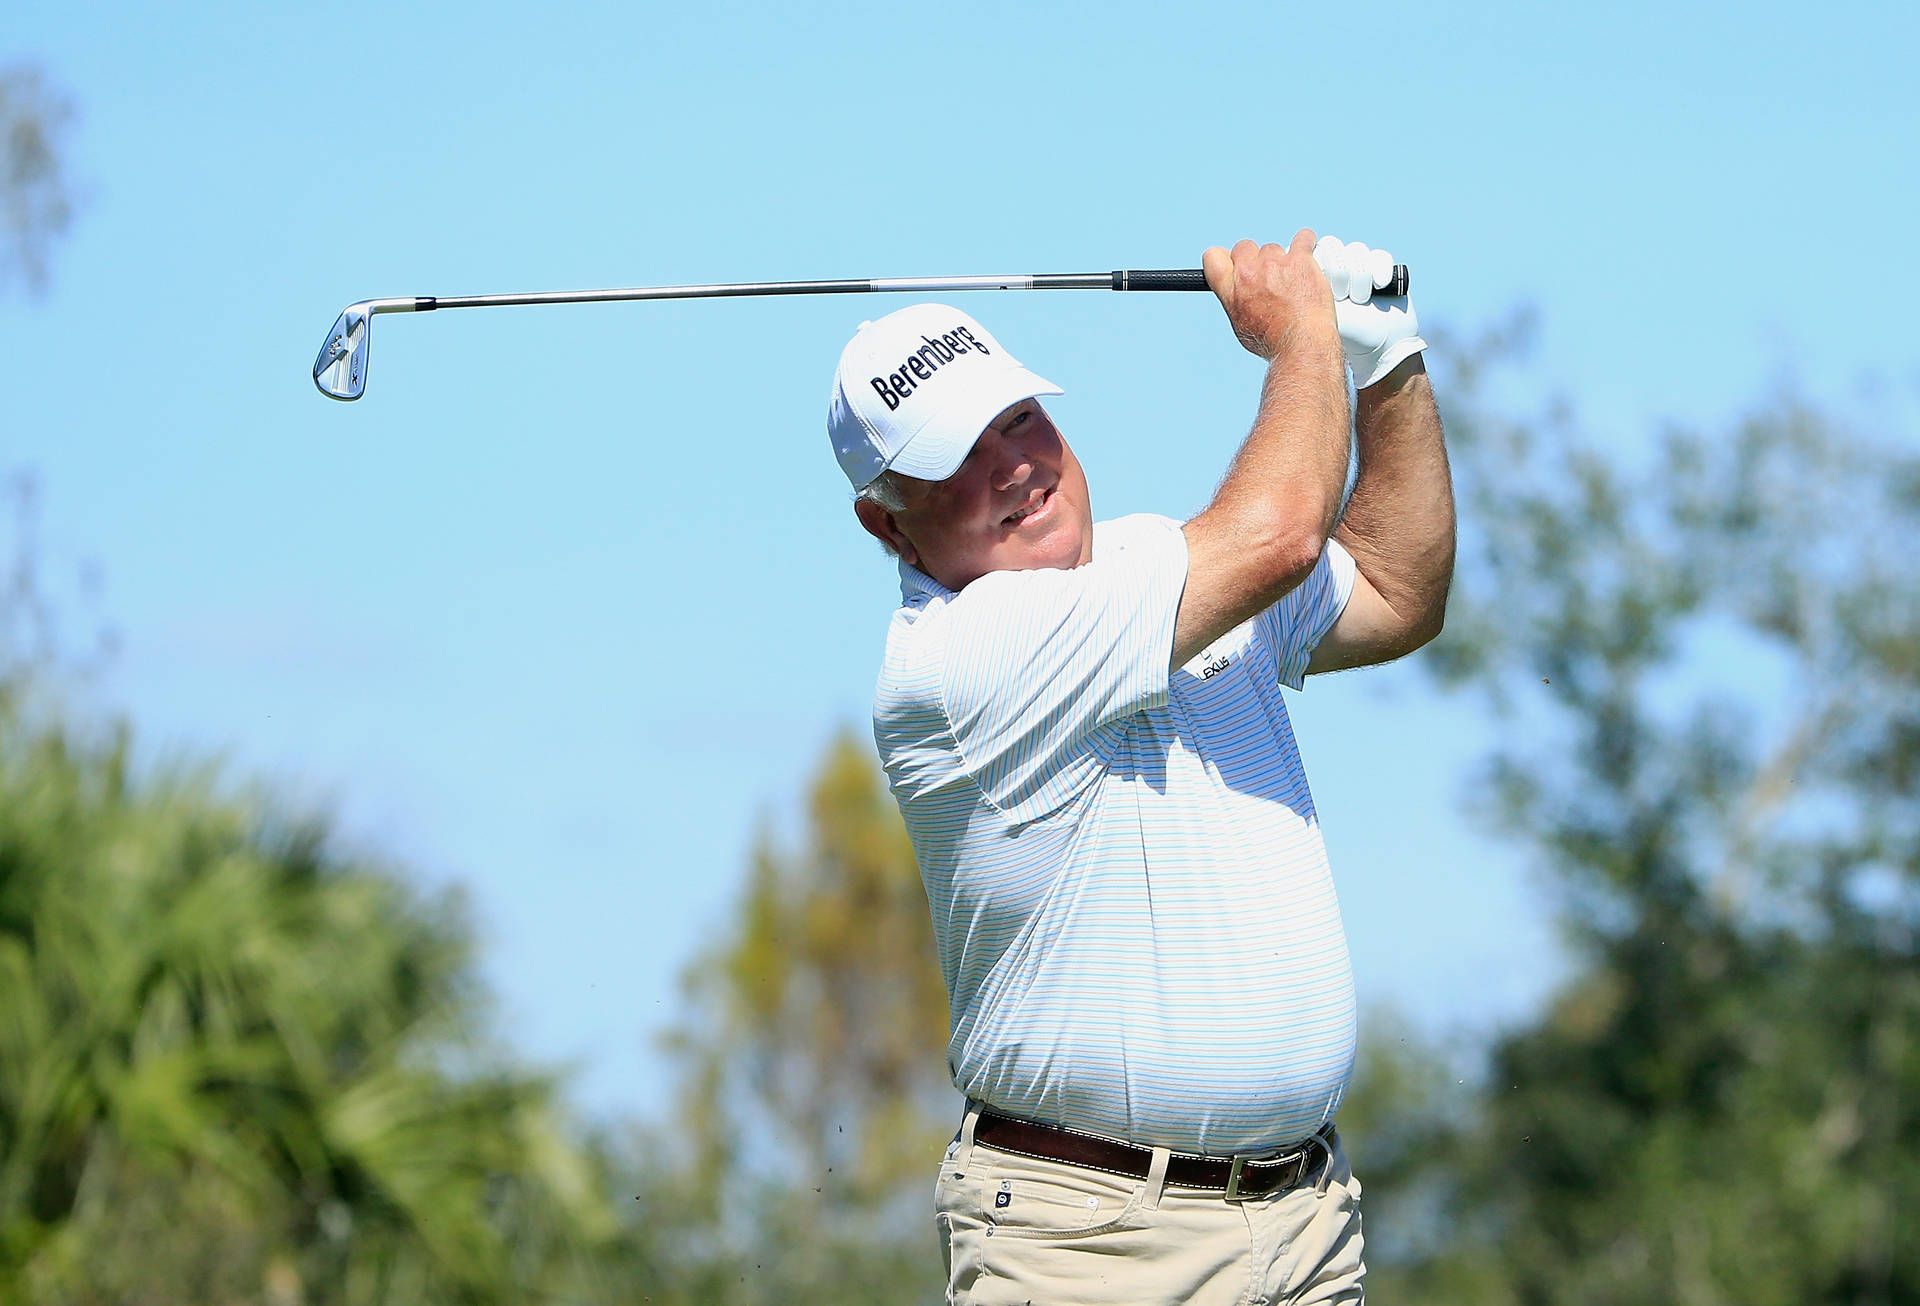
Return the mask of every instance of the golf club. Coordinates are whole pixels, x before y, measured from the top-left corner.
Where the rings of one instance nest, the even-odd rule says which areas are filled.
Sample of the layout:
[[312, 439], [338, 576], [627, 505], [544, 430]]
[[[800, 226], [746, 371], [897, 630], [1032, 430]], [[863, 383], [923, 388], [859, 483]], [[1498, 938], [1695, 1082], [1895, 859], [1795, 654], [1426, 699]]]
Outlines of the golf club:
[[[365, 391], [372, 318], [378, 314], [423, 312], [443, 309], [647, 300], [895, 292], [922, 293], [947, 291], [1105, 289], [1117, 291], [1206, 291], [1208, 287], [1202, 269], [1155, 269], [1097, 273], [741, 283], [442, 297], [410, 297], [367, 300], [350, 304], [338, 317], [315, 361], [312, 374], [319, 392], [341, 401], [357, 400]], [[1388, 284], [1373, 291], [1377, 295], [1405, 295], [1410, 283], [1406, 266], [1394, 265]]]

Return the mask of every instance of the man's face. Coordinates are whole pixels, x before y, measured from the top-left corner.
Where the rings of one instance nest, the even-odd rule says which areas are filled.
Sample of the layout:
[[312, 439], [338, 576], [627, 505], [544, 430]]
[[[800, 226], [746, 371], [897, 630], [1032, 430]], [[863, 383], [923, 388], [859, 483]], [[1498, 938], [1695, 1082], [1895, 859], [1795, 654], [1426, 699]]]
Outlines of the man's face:
[[890, 514], [864, 501], [860, 505], [862, 522], [910, 563], [953, 591], [992, 571], [1078, 567], [1092, 556], [1092, 518], [1086, 482], [1080, 464], [1039, 403], [1029, 398], [1003, 411], [985, 429], [960, 467], [946, 481], [930, 482], [907, 478], [906, 508]]

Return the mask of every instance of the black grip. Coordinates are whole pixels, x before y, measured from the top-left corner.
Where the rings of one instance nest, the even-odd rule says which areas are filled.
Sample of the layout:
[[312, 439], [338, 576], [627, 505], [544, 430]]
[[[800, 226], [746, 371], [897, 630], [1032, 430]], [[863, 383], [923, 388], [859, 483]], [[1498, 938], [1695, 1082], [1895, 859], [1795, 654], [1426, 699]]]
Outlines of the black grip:
[[1208, 289], [1204, 271], [1197, 269], [1159, 269], [1146, 270], [1116, 271], [1112, 273], [1113, 283], [1112, 288], [1116, 290], [1166, 291], [1204, 291]]
[[[1203, 271], [1198, 269], [1117, 270], [1112, 273], [1112, 289], [1119, 290], [1160, 291], [1204, 291], [1209, 288]], [[1410, 274], [1406, 265], [1397, 264], [1393, 267], [1389, 285], [1374, 289], [1374, 297], [1407, 295], [1410, 287]]]

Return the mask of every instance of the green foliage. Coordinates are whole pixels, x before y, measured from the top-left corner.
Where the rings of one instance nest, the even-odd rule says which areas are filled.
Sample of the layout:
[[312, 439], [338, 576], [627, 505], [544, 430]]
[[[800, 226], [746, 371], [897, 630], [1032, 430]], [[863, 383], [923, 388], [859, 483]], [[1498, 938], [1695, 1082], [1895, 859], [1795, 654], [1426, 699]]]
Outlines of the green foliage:
[[956, 1124], [957, 1103], [944, 1071], [947, 1013], [924, 893], [905, 830], [869, 751], [845, 733], [831, 743], [809, 787], [805, 841], [789, 850], [764, 833], [755, 844], [747, 886], [732, 928], [688, 973], [688, 1012], [671, 1040], [683, 1073], [680, 1146], [648, 1149], [673, 1153], [678, 1164], [657, 1169], [650, 1180], [654, 1241], [680, 1250], [666, 1270], [682, 1300], [716, 1303], [817, 1301], [895, 1303], [938, 1295], [939, 1269], [928, 1200], [940, 1151]]
[[34, 66], [22, 63], [0, 68], [0, 287], [17, 278], [35, 293], [45, 289], [51, 245], [69, 226], [74, 204], [72, 189], [63, 169], [61, 138], [73, 115], [72, 105]]
[[[1474, 1070], [1375, 1012], [1341, 1120], [1368, 1188], [1375, 1297], [1441, 1303], [1920, 1302], [1920, 1038], [1920, 591], [1907, 574], [1920, 551], [1920, 460], [1783, 397], [1724, 433], [1671, 432], [1635, 457], [1586, 439], [1565, 411], [1513, 421], [1486, 399], [1484, 361], [1512, 342], [1495, 340], [1445, 385], [1464, 529], [1448, 635], [1422, 658], [1442, 686], [1483, 703], [1498, 740], [1474, 788], [1490, 827], [1528, 848], [1560, 898], [1575, 974], [1546, 1010], [1497, 1041]], [[653, 1186], [657, 1229], [677, 1229], [664, 1271], [676, 1301], [931, 1300], [932, 1247], [900, 1223], [877, 1221], [888, 1175], [907, 1175], [894, 1209], [922, 1209], [925, 1167], [894, 1151], [888, 1104], [938, 1088], [938, 991], [913, 864], [865, 751], [841, 740], [815, 783], [808, 847], [784, 854], [763, 839], [734, 933], [695, 972], [682, 1042], [692, 1163]]]
[[512, 1302], [584, 1295], [606, 1276], [586, 1256], [616, 1244], [601, 1162], [564, 1135], [548, 1082], [508, 1068], [480, 1042], [468, 935], [454, 900], [418, 901], [389, 872], [333, 855], [318, 824], [270, 821], [260, 800], [222, 796], [210, 775], [176, 771], [136, 780], [124, 736], [98, 746], [0, 712], [0, 1299], [11, 1303], [280, 1302]]
[[[0, 508], [12, 529], [0, 576], [0, 1300], [9, 1306], [261, 1302], [275, 1306], [626, 1301], [651, 1264], [640, 1234], [615, 1220], [607, 1149], [575, 1138], [546, 1079], [519, 1069], [483, 1041], [469, 934], [456, 898], [418, 899], [390, 870], [335, 852], [324, 822], [282, 820], [266, 798], [225, 793], [211, 772], [171, 768], [136, 777], [125, 733], [98, 744], [61, 725], [53, 700], [113, 647], [109, 631], [83, 656], [67, 640], [36, 563], [33, 478], [10, 476]], [[49, 251], [72, 217], [61, 139], [72, 109], [34, 68], [0, 68], [0, 281], [44, 289]]]
[[1494, 1047], [1480, 1109], [1445, 1135], [1387, 1199], [1435, 1191], [1458, 1217], [1377, 1275], [1388, 1295], [1486, 1303], [1920, 1301], [1920, 1241], [1909, 1236], [1920, 1198], [1920, 597], [1909, 572], [1920, 551], [1920, 462], [1911, 449], [1866, 439], [1788, 398], [1713, 437], [1673, 431], [1639, 464], [1597, 453], [1565, 419], [1523, 424], [1490, 419], [1468, 387], [1450, 418], [1466, 526], [1450, 636], [1434, 661], [1449, 682], [1481, 697], [1503, 726], [1482, 787], [1497, 828], [1530, 846], [1562, 899], [1581, 970], [1540, 1019]]

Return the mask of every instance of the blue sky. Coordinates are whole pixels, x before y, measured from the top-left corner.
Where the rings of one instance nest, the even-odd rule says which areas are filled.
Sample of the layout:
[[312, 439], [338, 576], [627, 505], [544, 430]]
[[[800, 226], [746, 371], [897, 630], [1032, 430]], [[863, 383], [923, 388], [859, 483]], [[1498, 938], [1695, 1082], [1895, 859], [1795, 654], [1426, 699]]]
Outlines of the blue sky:
[[[531, 1055], [578, 1064], [580, 1099], [598, 1112], [655, 1112], [668, 1084], [647, 1043], [675, 1006], [674, 976], [725, 915], [756, 820], [781, 820], [833, 729], [863, 722], [894, 577], [854, 524], [821, 428], [832, 360], [856, 323], [907, 301], [819, 299], [500, 310], [380, 320], [366, 399], [340, 406], [315, 394], [306, 369], [340, 306], [363, 297], [685, 282], [1193, 266], [1207, 243], [1285, 238], [1301, 225], [1386, 247], [1412, 266], [1421, 316], [1468, 330], [1534, 303], [1544, 327], [1526, 384], [1573, 395], [1597, 425], [1634, 439], [1663, 420], [1721, 421], [1790, 378], [1819, 398], [1920, 385], [1920, 360], [1894, 295], [1915, 223], [1920, 24], [1911, 5], [1328, 8], [962, 5], [790, 7], [97, 5], [14, 0], [0, 24], [0, 61], [36, 60], [78, 103], [69, 154], [87, 198], [45, 300], [0, 299], [0, 469], [33, 469], [43, 489], [42, 549], [56, 590], [95, 561], [123, 648], [90, 703], [131, 715], [149, 756], [211, 755], [338, 815], [360, 844], [473, 896], [506, 1036]], [[1401, 1007], [1428, 1033], [1480, 1029], [1535, 1004], [1557, 974], [1547, 905], [1512, 854], [1479, 838], [1460, 814], [1483, 727], [1400, 669], [1312, 683], [1295, 712], [1338, 873], [1363, 994]], [[1250, 420], [1260, 377], [1205, 297], [1041, 294], [960, 301], [1067, 395], [1050, 406], [1087, 466], [1099, 512], [1199, 508]]]

